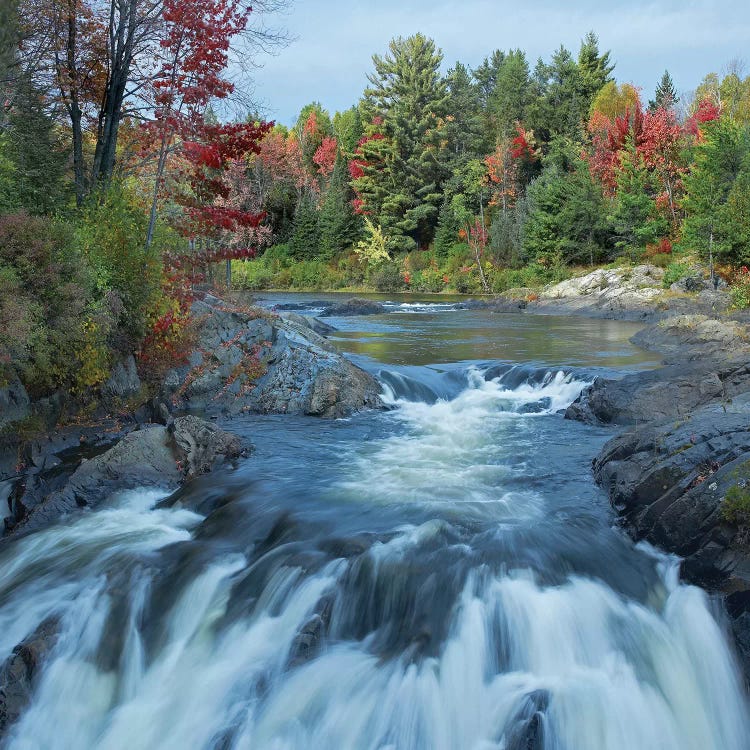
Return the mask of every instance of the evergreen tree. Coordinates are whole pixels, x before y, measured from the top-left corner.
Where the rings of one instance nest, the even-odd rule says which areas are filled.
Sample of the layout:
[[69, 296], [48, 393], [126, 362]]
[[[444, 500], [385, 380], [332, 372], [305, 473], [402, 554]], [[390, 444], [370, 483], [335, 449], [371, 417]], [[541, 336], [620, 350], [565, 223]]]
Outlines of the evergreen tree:
[[45, 98], [27, 77], [21, 77], [15, 84], [12, 105], [7, 115], [6, 129], [0, 135], [0, 210], [10, 211], [22, 208], [33, 214], [51, 214], [63, 204], [66, 196], [64, 181], [66, 166], [66, 157], [52, 118], [46, 111]]
[[524, 254], [531, 258], [535, 258], [551, 266], [581, 262], [593, 263], [606, 255], [608, 230], [601, 189], [593, 182], [586, 164], [580, 161], [574, 172], [565, 172], [556, 165], [547, 166], [539, 177], [530, 186], [528, 192], [529, 213], [524, 230], [523, 246]]
[[321, 242], [317, 211], [313, 201], [308, 197], [303, 197], [297, 208], [292, 225], [291, 235], [289, 239], [289, 253], [296, 260], [307, 260], [319, 256]]
[[319, 216], [321, 258], [329, 261], [333, 256], [355, 243], [359, 235], [359, 224], [358, 219], [353, 210], [351, 202], [353, 198], [349, 185], [346, 161], [339, 152]]
[[588, 33], [582, 42], [578, 58], [578, 66], [581, 78], [581, 92], [583, 100], [582, 105], [584, 117], [588, 115], [593, 100], [603, 86], [613, 80], [611, 74], [615, 67], [611, 60], [611, 54], [608, 50], [604, 55], [599, 52], [599, 44], [597, 35], [593, 31]]
[[726, 220], [728, 198], [750, 150], [750, 132], [726, 116], [704, 125], [704, 138], [696, 147], [695, 164], [684, 180], [686, 195], [683, 203], [686, 213], [683, 229], [683, 244], [698, 251], [710, 263], [713, 271], [713, 261], [717, 255], [733, 261], [732, 250], [733, 227]]
[[338, 112], [334, 115], [332, 125], [334, 134], [337, 139], [341, 152], [348, 158], [352, 157], [359, 141], [362, 137], [364, 133], [359, 107], [355, 106], [343, 112]]
[[613, 228], [620, 239], [616, 243], [617, 247], [641, 250], [669, 232], [669, 225], [665, 218], [657, 211], [653, 195], [658, 191], [654, 175], [647, 170], [642, 156], [638, 153], [633, 138], [629, 137], [626, 143], [626, 147], [620, 158], [620, 170], [617, 177], [617, 190], [612, 215]]
[[587, 116], [589, 103], [584, 94], [584, 83], [579, 66], [566, 48], [560, 47], [553, 55], [549, 65], [540, 60], [535, 68], [532, 89], [534, 95], [527, 111], [526, 125], [531, 128], [545, 151], [547, 144], [555, 138], [561, 136], [581, 140], [583, 132], [583, 121]]
[[736, 265], [750, 265], [750, 154], [745, 157], [742, 166], [728, 194], [726, 203], [719, 212], [718, 225], [720, 235], [726, 238], [726, 255], [730, 261]]
[[448, 73], [446, 78], [449, 94], [446, 122], [443, 132], [448, 143], [448, 162], [451, 172], [460, 167], [463, 163], [488, 149], [481, 109], [479, 89], [473, 81], [469, 70], [462, 63], [458, 63]]
[[407, 251], [426, 246], [433, 236], [442, 195], [442, 183], [447, 174], [446, 146], [443, 132], [449, 95], [446, 82], [440, 76], [442, 54], [431, 40], [418, 34], [407, 39], [399, 38], [391, 41], [386, 57], [373, 56], [375, 72], [369, 76], [371, 87], [366, 90], [365, 110], [371, 115], [372, 127], [381, 129], [382, 138], [370, 141], [366, 150], [370, 152], [362, 161], [362, 177], [354, 181], [354, 186], [366, 210], [377, 215], [393, 249]]
[[524, 232], [528, 214], [528, 203], [526, 197], [520, 197], [512, 208], [505, 212], [499, 211], [493, 219], [489, 233], [490, 248], [496, 262], [508, 267], [520, 267], [527, 259], [524, 254]]
[[434, 243], [434, 252], [437, 257], [443, 259], [447, 258], [452, 248], [459, 243], [459, 233], [464, 227], [461, 225], [460, 220], [456, 215], [451, 202], [446, 195], [446, 197], [440, 209]]
[[660, 108], [664, 108], [669, 109], [673, 108], [678, 104], [680, 100], [675, 89], [673, 81], [668, 71], [666, 69], [659, 83], [656, 88], [655, 94], [655, 98], [649, 102], [649, 109], [653, 111]]
[[494, 128], [494, 140], [515, 135], [515, 126], [517, 122], [523, 122], [526, 114], [526, 109], [529, 103], [531, 82], [528, 63], [524, 52], [518, 49], [509, 51], [505, 57], [502, 65], [497, 74], [494, 89], [490, 97], [488, 108]]
[[490, 103], [496, 88], [499, 75], [505, 60], [505, 53], [500, 50], [495, 50], [490, 56], [485, 58], [483, 62], [473, 71], [473, 75], [478, 87], [480, 102], [481, 107], [485, 110], [489, 109]]

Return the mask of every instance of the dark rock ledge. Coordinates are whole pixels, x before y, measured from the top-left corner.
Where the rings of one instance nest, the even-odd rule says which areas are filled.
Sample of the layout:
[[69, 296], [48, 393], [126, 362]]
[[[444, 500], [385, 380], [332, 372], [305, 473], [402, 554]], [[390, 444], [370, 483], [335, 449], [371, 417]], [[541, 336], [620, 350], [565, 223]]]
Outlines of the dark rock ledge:
[[746, 327], [735, 322], [690, 315], [673, 318], [639, 332], [633, 341], [668, 355], [667, 365], [657, 370], [629, 375], [619, 380], [599, 379], [567, 410], [566, 417], [583, 421], [619, 425], [628, 428], [608, 442], [593, 463], [594, 478], [607, 491], [620, 524], [634, 540], [644, 540], [682, 558], [681, 574], [683, 579], [723, 598], [742, 666], [750, 686], [750, 352]]

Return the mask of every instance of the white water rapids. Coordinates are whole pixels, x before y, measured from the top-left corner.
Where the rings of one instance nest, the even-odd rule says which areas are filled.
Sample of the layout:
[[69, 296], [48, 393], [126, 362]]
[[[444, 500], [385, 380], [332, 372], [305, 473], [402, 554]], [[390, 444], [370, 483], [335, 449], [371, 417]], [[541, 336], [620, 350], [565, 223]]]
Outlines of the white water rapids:
[[[346, 449], [338, 475], [326, 490], [341, 513], [404, 508], [427, 514], [421, 522], [406, 519], [387, 534], [371, 535], [353, 552], [324, 552], [314, 512], [282, 533], [262, 533], [242, 544], [206, 536], [203, 514], [179, 505], [154, 507], [163, 496], [153, 491], [127, 492], [106, 508], [16, 541], [0, 553], [0, 661], [43, 622], [54, 618], [59, 633], [27, 708], [5, 737], [4, 747], [23, 750], [749, 750], [748, 709], [726, 635], [704, 593], [677, 581], [677, 562], [645, 548], [634, 548], [616, 532], [597, 527], [592, 573], [555, 554], [589, 522], [549, 521], [559, 507], [547, 484], [526, 482], [536, 429], [562, 430], [558, 410], [576, 397], [583, 384], [562, 372], [509, 388], [470, 369], [466, 387], [454, 398], [427, 403], [405, 400], [388, 388], [390, 432]], [[652, 577], [619, 591], [610, 580], [631, 557]], [[300, 633], [313, 633], [314, 647], [300, 656]], [[590, 534], [570, 546], [586, 554]]]

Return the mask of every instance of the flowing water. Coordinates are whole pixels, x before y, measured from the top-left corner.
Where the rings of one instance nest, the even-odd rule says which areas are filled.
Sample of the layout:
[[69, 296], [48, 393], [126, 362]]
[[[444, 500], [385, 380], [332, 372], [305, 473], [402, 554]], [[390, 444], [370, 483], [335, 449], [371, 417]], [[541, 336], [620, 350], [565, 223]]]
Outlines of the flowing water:
[[19, 540], [0, 551], [0, 660], [44, 621], [60, 631], [29, 705], [4, 742], [13, 749], [224, 750], [746, 750], [750, 745], [748, 709], [720, 613], [702, 591], [678, 583], [677, 562], [614, 531], [606, 499], [590, 478], [590, 459], [612, 432], [564, 420], [559, 413], [597, 372], [652, 366], [655, 360], [626, 343], [634, 327], [605, 321], [579, 321], [393, 304], [388, 315], [339, 321], [338, 343], [380, 378], [389, 410], [332, 422], [290, 417], [246, 417], [229, 424], [256, 444], [256, 453], [233, 472], [221, 472], [192, 483], [171, 498], [150, 489], [112, 497], [105, 508]]

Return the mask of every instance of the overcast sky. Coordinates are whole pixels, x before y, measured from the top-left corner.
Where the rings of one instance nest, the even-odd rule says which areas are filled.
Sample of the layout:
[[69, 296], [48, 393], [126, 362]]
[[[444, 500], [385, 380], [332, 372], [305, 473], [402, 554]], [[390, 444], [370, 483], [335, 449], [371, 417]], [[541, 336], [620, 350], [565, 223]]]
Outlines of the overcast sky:
[[332, 113], [355, 104], [366, 84], [366, 74], [372, 70], [372, 53], [384, 53], [391, 38], [421, 32], [433, 38], [444, 53], [446, 68], [458, 60], [474, 67], [493, 50], [519, 47], [526, 51], [531, 67], [540, 56], [546, 60], [561, 43], [577, 54], [581, 39], [589, 29], [598, 33], [601, 50], [611, 50], [617, 80], [637, 84], [648, 99], [664, 69], [669, 69], [678, 91], [693, 90], [707, 72], [719, 72], [733, 59], [740, 58], [750, 63], [750, 0], [477, 0], [291, 0], [288, 12], [268, 20], [286, 29], [294, 40], [274, 56], [259, 59], [263, 66], [255, 72], [257, 101], [264, 106], [266, 116], [291, 126], [302, 106], [317, 99]]

